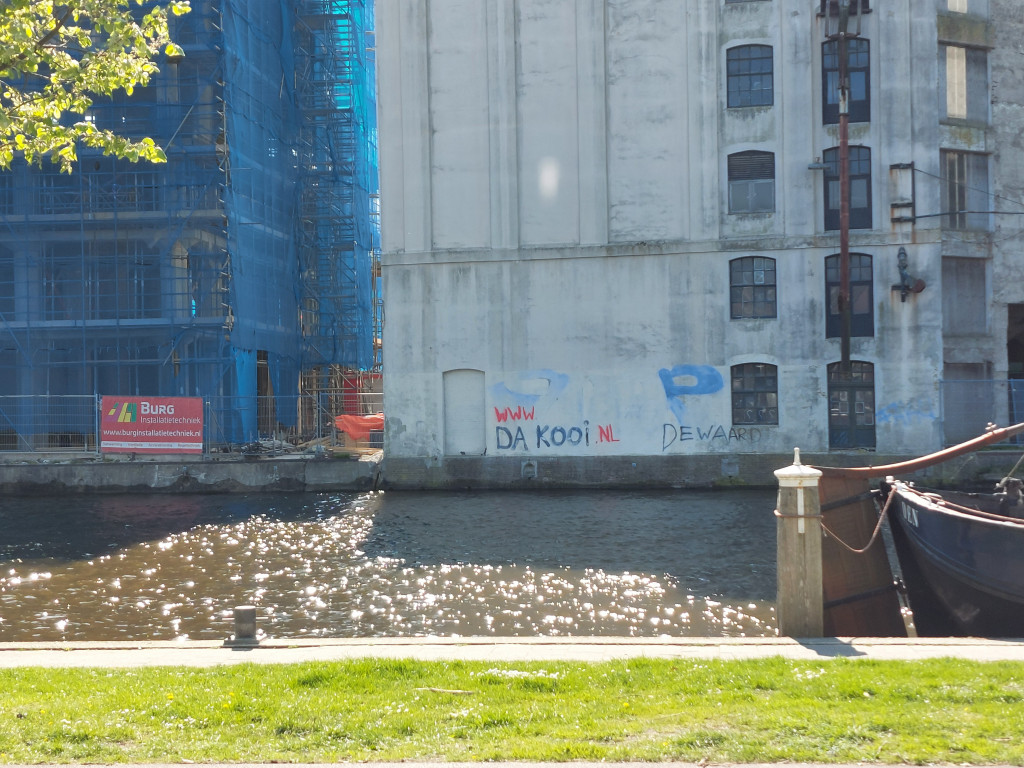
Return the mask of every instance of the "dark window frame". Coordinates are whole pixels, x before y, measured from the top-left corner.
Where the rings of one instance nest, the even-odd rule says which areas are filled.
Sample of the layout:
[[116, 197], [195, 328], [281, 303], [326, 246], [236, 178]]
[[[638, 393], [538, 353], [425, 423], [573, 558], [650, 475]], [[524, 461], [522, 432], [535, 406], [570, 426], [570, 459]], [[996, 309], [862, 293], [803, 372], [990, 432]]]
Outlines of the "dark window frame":
[[829, 409], [829, 449], [874, 449], [876, 445], [875, 418], [875, 391], [874, 366], [871, 362], [851, 360], [849, 372], [844, 374], [841, 362], [830, 363], [827, 368], [827, 382]]
[[[872, 197], [871, 150], [867, 146], [849, 146], [850, 215], [849, 224], [850, 229], [871, 229], [873, 216]], [[826, 167], [824, 174], [824, 230], [838, 230], [840, 226], [839, 153], [839, 147], [824, 150], [823, 161]], [[858, 189], [862, 189], [863, 197], [867, 205], [858, 205]]]
[[[991, 125], [991, 78], [989, 70], [988, 52], [985, 48], [949, 43], [941, 43], [939, 47], [940, 57], [939, 65], [940, 73], [940, 118], [943, 122], [962, 123], [977, 125]], [[965, 113], [961, 115], [949, 113], [950, 78], [949, 49], [962, 50], [964, 55], [963, 92]]]
[[727, 107], [736, 108], [762, 106], [772, 106], [774, 102], [774, 51], [772, 46], [760, 44], [734, 46], [726, 51], [727, 95]]
[[[848, 105], [849, 122], [870, 122], [871, 108], [870, 65], [870, 41], [863, 38], [850, 38], [848, 42], [850, 93]], [[823, 124], [837, 124], [839, 120], [839, 105], [838, 82], [839, 68], [838, 41], [826, 41], [822, 46], [822, 94]]]
[[776, 365], [765, 363], [743, 363], [731, 367], [732, 425], [778, 426], [779, 422], [778, 405], [778, 370]]
[[777, 319], [777, 283], [776, 260], [770, 257], [747, 256], [730, 260], [729, 265], [730, 289], [730, 311], [732, 319]]
[[[850, 253], [851, 337], [874, 337], [873, 260], [871, 256], [863, 253]], [[839, 338], [842, 333], [842, 319], [838, 306], [838, 296], [840, 287], [839, 254], [834, 254], [825, 258], [826, 338]]]
[[[731, 154], [727, 158], [728, 192], [729, 196], [728, 207], [730, 213], [773, 213], [775, 209], [775, 156], [772, 152], [750, 150]], [[770, 206], [764, 206], [759, 202], [763, 192], [769, 185], [763, 182], [770, 182]], [[739, 200], [742, 191], [742, 204]]]
[[0, 325], [4, 321], [12, 321], [17, 319], [15, 315], [16, 307], [16, 282], [15, 277], [16, 273], [14, 259], [15, 258], [0, 247]]
[[990, 209], [990, 194], [991, 184], [989, 162], [989, 155], [985, 153], [956, 150], [940, 150], [940, 170], [943, 216], [943, 228], [961, 231], [989, 231], [991, 227], [991, 215], [984, 212]]
[[[820, 0], [820, 8], [819, 13], [823, 16], [826, 12], [827, 5], [829, 13], [833, 16], [838, 15], [839, 5], [838, 0]], [[870, 0], [860, 0], [861, 11], [862, 13], [870, 11]], [[857, 0], [851, 0], [851, 12], [854, 12]]]

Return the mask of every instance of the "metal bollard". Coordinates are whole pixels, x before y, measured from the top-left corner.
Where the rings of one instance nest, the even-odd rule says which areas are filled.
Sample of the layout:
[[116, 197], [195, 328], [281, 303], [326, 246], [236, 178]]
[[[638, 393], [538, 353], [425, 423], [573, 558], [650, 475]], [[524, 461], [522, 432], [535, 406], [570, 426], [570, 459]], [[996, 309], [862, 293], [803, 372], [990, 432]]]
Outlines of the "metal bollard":
[[255, 646], [259, 642], [256, 635], [256, 607], [251, 605], [235, 606], [233, 613], [234, 621], [234, 635], [224, 643], [231, 646]]

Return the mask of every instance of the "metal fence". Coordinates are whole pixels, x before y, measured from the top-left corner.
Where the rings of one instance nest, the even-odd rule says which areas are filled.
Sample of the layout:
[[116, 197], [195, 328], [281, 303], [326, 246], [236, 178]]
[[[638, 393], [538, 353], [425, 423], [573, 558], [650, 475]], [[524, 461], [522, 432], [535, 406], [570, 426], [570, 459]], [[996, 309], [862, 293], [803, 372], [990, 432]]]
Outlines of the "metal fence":
[[[329, 447], [337, 445], [344, 440], [335, 428], [334, 417], [341, 414], [369, 415], [383, 411], [382, 393], [324, 392], [313, 395], [261, 397], [204, 397], [204, 449], [207, 453], [285, 451], [310, 449], [318, 445]], [[0, 452], [100, 452], [100, 395], [34, 395], [30, 396], [0, 396]], [[380, 448], [382, 443], [382, 435], [372, 434], [367, 447]]]
[[33, 396], [0, 396], [0, 451], [97, 451], [98, 447], [99, 399], [94, 395], [76, 396]]
[[[1000, 426], [1006, 426], [1024, 421], [1024, 379], [944, 380], [940, 382], [940, 394], [944, 445], [948, 446], [957, 444], [981, 435], [990, 423]], [[1024, 443], [1024, 437], [1018, 436], [1009, 441], [1018, 444]]]

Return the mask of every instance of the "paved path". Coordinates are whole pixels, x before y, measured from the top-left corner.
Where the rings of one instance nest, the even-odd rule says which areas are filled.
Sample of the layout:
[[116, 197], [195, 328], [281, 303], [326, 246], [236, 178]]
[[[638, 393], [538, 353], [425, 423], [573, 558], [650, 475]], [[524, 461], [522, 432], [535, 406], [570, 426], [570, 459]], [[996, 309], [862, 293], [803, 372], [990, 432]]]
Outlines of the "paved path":
[[[541, 763], [489, 761], [485, 763], [422, 762], [404, 761], [399, 763], [391, 762], [374, 762], [360, 764], [377, 768], [438, 768], [442, 765], [446, 768], [527, 768], [544, 766], [578, 768], [655, 768], [761, 768], [773, 768], [779, 764], [763, 763], [752, 763], [736, 764], [730, 763], [632, 762], [602, 763], [573, 761], [569, 763]], [[851, 764], [822, 764], [785, 762], [785, 768], [848, 768], [865, 768], [865, 763]], [[272, 764], [249, 763], [233, 763], [225, 764], [203, 763], [201, 768], [265, 768]], [[289, 763], [286, 768], [337, 768], [337, 764], [315, 764]], [[145, 763], [143, 768], [183, 768], [181, 763], [162, 764], [158, 763]], [[41, 764], [24, 765], [14, 764], [4, 764], [6, 768], [41, 768]], [[884, 768], [883, 764], [872, 763], [871, 768]], [[986, 768], [999, 768], [999, 766], [987, 765]], [[278, 768], [279, 764], [273, 764]]]
[[230, 647], [215, 641], [105, 643], [101, 642], [16, 644], [0, 642], [0, 669], [24, 666], [67, 667], [211, 666], [241, 663], [290, 663], [370, 657], [409, 658], [424, 660], [526, 661], [566, 660], [594, 662], [634, 657], [744, 659], [777, 656], [808, 660], [839, 658], [910, 660], [941, 657], [956, 657], [981, 661], [1024, 660], [1024, 640], [999, 640], [938, 638], [902, 639], [876, 638], [828, 638], [799, 640], [787, 638], [376, 638], [368, 639], [322, 639], [266, 640], [255, 646]]

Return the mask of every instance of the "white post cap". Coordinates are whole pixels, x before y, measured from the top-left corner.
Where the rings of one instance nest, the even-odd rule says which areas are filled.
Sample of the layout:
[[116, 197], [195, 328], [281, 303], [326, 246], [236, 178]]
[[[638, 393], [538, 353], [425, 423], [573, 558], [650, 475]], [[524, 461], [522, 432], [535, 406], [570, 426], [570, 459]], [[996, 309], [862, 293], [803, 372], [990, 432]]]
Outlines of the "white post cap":
[[785, 487], [814, 487], [818, 485], [818, 480], [823, 475], [821, 471], [813, 467], [802, 464], [800, 460], [799, 448], [794, 448], [794, 463], [787, 467], [774, 471], [780, 486]]

